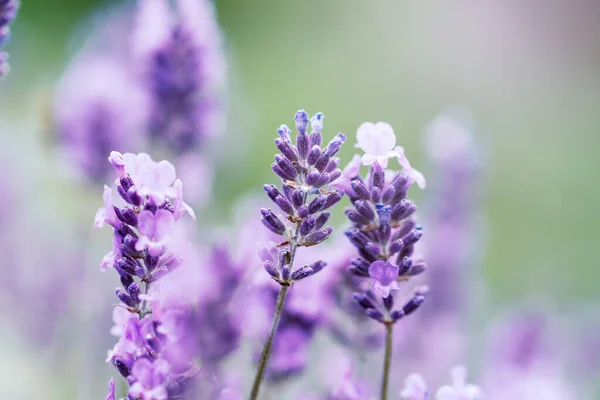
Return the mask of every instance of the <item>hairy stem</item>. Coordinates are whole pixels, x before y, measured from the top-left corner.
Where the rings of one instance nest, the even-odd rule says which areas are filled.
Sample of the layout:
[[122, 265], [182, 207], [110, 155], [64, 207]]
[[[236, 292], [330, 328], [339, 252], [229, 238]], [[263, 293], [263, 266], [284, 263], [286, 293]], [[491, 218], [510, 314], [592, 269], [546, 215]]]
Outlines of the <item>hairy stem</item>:
[[274, 339], [277, 331], [283, 308], [286, 296], [290, 286], [286, 286], [282, 285], [278, 297], [274, 316], [270, 332], [265, 343], [261, 354], [260, 361], [253, 385], [250, 400], [257, 400], [260, 388], [264, 375]]
[[383, 375], [382, 379], [381, 390], [381, 400], [387, 400], [388, 386], [389, 377], [391, 360], [392, 352], [392, 342], [393, 324], [386, 324], [386, 340], [384, 362]]

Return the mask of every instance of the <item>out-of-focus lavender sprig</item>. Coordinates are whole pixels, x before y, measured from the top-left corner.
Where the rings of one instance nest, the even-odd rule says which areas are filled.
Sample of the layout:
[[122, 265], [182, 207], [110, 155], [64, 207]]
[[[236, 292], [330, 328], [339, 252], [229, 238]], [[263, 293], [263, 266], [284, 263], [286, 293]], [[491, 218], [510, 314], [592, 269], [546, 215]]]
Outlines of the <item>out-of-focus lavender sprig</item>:
[[[413, 313], [424, 301], [427, 288], [423, 287], [417, 288], [409, 300], [402, 305], [396, 306], [397, 295], [391, 293], [399, 290], [399, 283], [425, 271], [425, 263], [414, 255], [415, 245], [422, 236], [422, 230], [413, 217], [417, 206], [411, 201], [406, 199], [409, 188], [416, 182], [421, 188], [425, 188], [425, 179], [416, 169], [412, 168], [401, 147], [396, 147], [396, 139], [392, 127], [386, 123], [362, 123], [357, 132], [357, 147], [366, 152], [360, 159], [354, 158], [346, 176], [341, 177], [340, 187], [344, 188], [353, 205], [346, 210], [346, 215], [352, 223], [352, 228], [345, 232], [350, 241], [358, 250], [359, 256], [351, 261], [350, 271], [358, 276], [371, 279], [371, 289], [353, 294], [355, 299], [364, 309], [367, 316], [385, 325], [386, 329], [386, 346], [381, 393], [382, 400], [386, 400], [392, 347], [392, 327], [400, 319]], [[401, 172], [386, 171], [389, 158], [397, 158], [402, 168]], [[363, 178], [357, 173], [360, 161], [364, 165], [371, 166], [367, 177]]]
[[167, 0], [155, 0], [153, 1], [139, 1], [132, 41], [132, 48], [142, 76], [142, 81], [147, 88], [151, 102], [149, 125], [152, 138], [175, 154], [196, 151], [209, 138], [219, 134], [223, 127], [224, 110], [223, 95], [226, 67], [221, 38], [215, 16], [214, 8], [208, 0], [177, 0], [173, 9]]
[[123, 59], [110, 54], [96, 53], [88, 49], [75, 59], [65, 73], [58, 85], [54, 101], [54, 118], [61, 144], [65, 150], [65, 154], [92, 182], [101, 183], [110, 175], [111, 167], [106, 161], [106, 154], [115, 149], [124, 152], [143, 147], [145, 123], [147, 115], [147, 98], [140, 86], [136, 84], [134, 75]]
[[338, 167], [340, 159], [334, 156], [339, 152], [346, 138], [342, 133], [338, 134], [326, 145], [322, 146], [323, 113], [317, 113], [310, 119], [311, 131], [308, 133], [309, 115], [303, 110], [299, 110], [295, 116], [297, 134], [295, 143], [292, 139], [290, 129], [285, 125], [280, 126], [275, 143], [280, 152], [271, 166], [273, 171], [282, 181], [281, 189], [274, 185], [264, 185], [268, 196], [276, 205], [280, 212], [265, 208], [261, 209], [262, 223], [275, 234], [281, 237], [281, 243], [264, 247], [260, 253], [265, 269], [272, 278], [281, 285], [272, 326], [264, 346], [250, 397], [253, 400], [257, 398], [268, 360], [282, 314], [284, 302], [289, 288], [294, 282], [302, 280], [322, 270], [326, 265], [321, 259], [294, 269], [294, 258], [298, 248], [317, 245], [329, 238], [333, 230], [332, 226], [325, 226], [330, 214], [325, 211], [340, 201], [343, 193], [336, 189], [330, 190], [324, 189], [341, 176], [342, 172]]
[[121, 285], [114, 292], [120, 301], [121, 317], [112, 331], [121, 337], [107, 359], [127, 380], [129, 387], [128, 394], [130, 398], [161, 400], [176, 397], [188, 389], [196, 373], [196, 368], [190, 361], [190, 357], [180, 345], [182, 332], [186, 331], [182, 324], [190, 310], [189, 306], [180, 303], [158, 302], [151, 296], [150, 285], [158, 281], [181, 264], [181, 257], [170, 249], [170, 239], [176, 222], [186, 213], [195, 216], [190, 208], [183, 202], [181, 181], [176, 179], [175, 169], [168, 161], [154, 162], [147, 154], [137, 154], [112, 152], [109, 159], [118, 174], [117, 191], [126, 204], [121, 208], [113, 203], [111, 187], [105, 186], [104, 197], [104, 207], [97, 211], [94, 227], [102, 227], [105, 223], [112, 226], [114, 234], [112, 251], [107, 254], [102, 262], [102, 269], [112, 267], [119, 273]]
[[[2, 47], [9, 37], [11, 32], [10, 27], [11, 22], [16, 18], [18, 10], [21, 4], [19, 0], [0, 0], [0, 47]], [[8, 53], [0, 51], [0, 78], [8, 74], [9, 70], [10, 70], [8, 62]]]

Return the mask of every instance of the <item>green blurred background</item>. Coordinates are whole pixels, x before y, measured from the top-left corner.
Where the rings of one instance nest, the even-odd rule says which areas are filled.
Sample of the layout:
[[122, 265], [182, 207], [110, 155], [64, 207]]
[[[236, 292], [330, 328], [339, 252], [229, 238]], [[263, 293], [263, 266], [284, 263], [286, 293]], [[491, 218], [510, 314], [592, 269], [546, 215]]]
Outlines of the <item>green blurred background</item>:
[[[325, 130], [332, 134], [341, 131], [353, 136], [360, 122], [382, 120], [391, 123], [414, 165], [424, 169], [425, 158], [421, 135], [424, 125], [447, 107], [468, 108], [477, 126], [476, 135], [485, 148], [486, 173], [482, 185], [487, 242], [481, 271], [487, 284], [482, 300], [486, 310], [499, 310], [517, 303], [545, 305], [569, 315], [600, 301], [597, 285], [600, 275], [597, 261], [600, 191], [597, 177], [600, 124], [600, 3], [592, 1], [570, 2], [557, 0], [517, 1], [422, 0], [417, 2], [390, 0], [220, 1], [216, 3], [230, 58], [231, 98], [228, 133], [217, 147], [218, 172], [216, 185], [217, 213], [227, 220], [228, 210], [245, 191], [258, 189], [269, 177], [275, 130], [282, 123], [289, 123], [298, 108], [326, 114]], [[94, 15], [114, 2], [83, 0], [25, 0], [10, 43], [13, 71], [3, 90], [0, 103], [3, 109], [30, 119], [31, 104], [44, 104], [50, 96], [52, 81], [59, 77]], [[3, 131], [3, 140], [23, 140]], [[343, 156], [349, 157], [353, 149], [348, 145]], [[37, 136], [35, 142], [49, 139]]]

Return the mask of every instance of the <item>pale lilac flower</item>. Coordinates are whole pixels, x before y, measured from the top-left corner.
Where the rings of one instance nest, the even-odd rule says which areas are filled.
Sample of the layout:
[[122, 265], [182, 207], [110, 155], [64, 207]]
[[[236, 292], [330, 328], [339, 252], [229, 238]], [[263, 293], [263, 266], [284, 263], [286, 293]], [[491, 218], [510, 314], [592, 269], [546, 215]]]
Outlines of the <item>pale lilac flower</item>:
[[221, 391], [221, 392], [218, 400], [243, 400], [243, 397], [238, 393], [234, 390], [230, 388], [226, 388]]
[[112, 189], [105, 185], [103, 197], [104, 201], [104, 207], [100, 208], [97, 212], [95, 218], [94, 224], [94, 228], [101, 228], [106, 223], [107, 223], [115, 228], [119, 228], [121, 224], [115, 212], [112, 197]]
[[436, 400], [476, 400], [482, 398], [483, 395], [481, 389], [477, 386], [472, 384], [468, 384], [466, 378], [467, 372], [465, 366], [456, 366], [451, 370], [452, 382], [451, 386], [447, 385], [439, 388], [436, 394]]
[[406, 378], [404, 382], [404, 388], [400, 391], [400, 396], [408, 400], [427, 400], [428, 396], [428, 390], [427, 385], [422, 375], [415, 373], [413, 373]]
[[109, 390], [106, 400], [115, 400], [115, 383], [114, 378], [111, 377], [108, 384], [109, 388]]
[[125, 162], [125, 169], [135, 184], [138, 193], [143, 199], [147, 196], [154, 201], [157, 206], [162, 205], [167, 197], [173, 198], [177, 196], [177, 192], [173, 185], [176, 178], [175, 167], [169, 162], [164, 160], [157, 163], [152, 160], [148, 154], [142, 153], [137, 154], [125, 153], [123, 155]]
[[397, 146], [395, 150], [398, 161], [403, 168], [403, 170], [409, 178], [409, 182], [416, 182], [420, 189], [426, 189], [426, 182], [425, 178], [422, 173], [412, 167], [409, 161], [405, 155], [404, 147]]
[[165, 210], [159, 210], [153, 213], [147, 209], [139, 214], [138, 219], [138, 229], [142, 235], [137, 242], [135, 247], [139, 251], [147, 249], [149, 254], [156, 257], [162, 254], [167, 242], [168, 235], [172, 230], [175, 223], [175, 219], [172, 212]]
[[389, 262], [378, 260], [371, 264], [368, 270], [369, 275], [373, 278], [373, 291], [378, 295], [384, 298], [387, 298], [392, 290], [399, 290], [399, 286], [397, 281], [399, 269], [399, 267]]
[[341, 192], [345, 192], [351, 188], [351, 182], [359, 173], [362, 161], [361, 155], [355, 154], [352, 159], [342, 172], [342, 175], [336, 180], [330, 184], [330, 188], [336, 189]]
[[383, 168], [387, 168], [389, 158], [398, 157], [397, 149], [394, 149], [396, 142], [396, 137], [391, 126], [387, 123], [381, 122], [374, 124], [370, 122], [366, 122], [361, 124], [357, 131], [357, 144], [354, 146], [361, 149], [366, 152], [362, 157], [362, 164], [368, 166], [377, 163]]
[[151, 361], [146, 358], [141, 358], [134, 363], [131, 373], [131, 376], [135, 379], [135, 383], [130, 387], [129, 394], [140, 398], [144, 400], [168, 400], [168, 394], [166, 385], [168, 376], [170, 372], [170, 367], [168, 362], [162, 359]]

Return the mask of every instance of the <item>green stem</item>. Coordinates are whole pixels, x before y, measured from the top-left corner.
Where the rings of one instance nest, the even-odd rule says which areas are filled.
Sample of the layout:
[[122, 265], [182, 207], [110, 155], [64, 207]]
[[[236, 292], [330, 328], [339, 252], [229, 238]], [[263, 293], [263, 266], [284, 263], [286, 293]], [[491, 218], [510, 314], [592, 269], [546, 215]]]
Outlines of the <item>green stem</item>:
[[381, 400], [387, 400], [388, 387], [388, 383], [390, 370], [392, 351], [392, 342], [393, 324], [386, 324], [386, 340], [384, 362], [383, 375], [381, 387]]
[[264, 375], [274, 339], [277, 331], [283, 308], [286, 296], [290, 286], [282, 285], [279, 294], [277, 301], [276, 308], [270, 332], [262, 351], [259, 366], [254, 381], [250, 398], [250, 400], [257, 400], [260, 388]]

